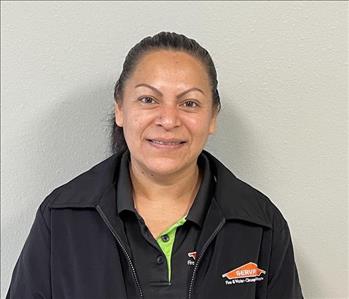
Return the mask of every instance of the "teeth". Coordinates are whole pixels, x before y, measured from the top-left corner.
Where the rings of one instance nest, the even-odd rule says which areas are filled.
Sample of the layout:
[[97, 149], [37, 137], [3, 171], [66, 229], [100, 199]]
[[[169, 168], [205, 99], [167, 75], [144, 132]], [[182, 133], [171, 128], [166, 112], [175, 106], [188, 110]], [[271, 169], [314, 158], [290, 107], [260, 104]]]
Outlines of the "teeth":
[[163, 145], [177, 145], [181, 143], [179, 142], [166, 142], [154, 140], [152, 140], [153, 143]]

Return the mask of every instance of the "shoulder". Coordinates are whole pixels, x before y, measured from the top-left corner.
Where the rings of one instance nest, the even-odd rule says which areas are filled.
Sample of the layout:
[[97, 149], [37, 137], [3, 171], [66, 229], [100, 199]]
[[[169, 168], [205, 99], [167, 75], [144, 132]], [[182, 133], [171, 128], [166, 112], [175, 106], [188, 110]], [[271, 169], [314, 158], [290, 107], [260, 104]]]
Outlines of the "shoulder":
[[239, 190], [239, 195], [246, 208], [249, 212], [249, 214], [252, 218], [256, 218], [260, 219], [267, 225], [274, 230], [282, 229], [287, 225], [287, 221], [280, 210], [272, 200], [265, 194], [248, 183], [236, 177], [235, 179], [236, 189]]
[[69, 181], [57, 187], [49, 193], [39, 206], [39, 210], [44, 214], [49, 208], [80, 207], [93, 207], [98, 201], [100, 197], [111, 185], [115, 183], [117, 172], [116, 170], [120, 159], [120, 154], [114, 154], [90, 168], [86, 171], [73, 178]]
[[207, 152], [205, 152], [210, 161], [211, 170], [213, 173], [216, 180], [216, 188], [215, 197], [222, 210], [227, 220], [237, 220], [251, 223], [273, 229], [282, 229], [287, 223], [279, 208], [273, 203], [269, 197], [248, 183], [240, 179], [231, 172], [225, 165], [212, 155]]

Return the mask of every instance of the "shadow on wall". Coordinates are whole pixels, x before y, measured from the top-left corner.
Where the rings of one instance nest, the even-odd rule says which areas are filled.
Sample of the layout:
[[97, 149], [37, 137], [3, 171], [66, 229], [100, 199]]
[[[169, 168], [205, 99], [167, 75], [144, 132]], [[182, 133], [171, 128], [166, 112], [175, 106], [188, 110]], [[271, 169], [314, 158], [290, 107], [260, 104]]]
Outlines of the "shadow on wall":
[[261, 161], [257, 158], [254, 154], [258, 145], [254, 137], [253, 128], [253, 122], [249, 122], [249, 116], [245, 116], [236, 104], [227, 104], [238, 102], [233, 98], [231, 96], [227, 97], [221, 95], [222, 104], [222, 108], [218, 116], [218, 126], [215, 134], [209, 138], [207, 145], [207, 149], [215, 154], [235, 175], [239, 176], [239, 169], [245, 169], [253, 166], [253, 170], [256, 171], [261, 168], [259, 165]]
[[40, 123], [42, 127], [36, 129], [38, 133], [37, 139], [44, 138], [44, 148], [49, 153], [43, 152], [43, 156], [46, 156], [46, 160], [52, 163], [58, 163], [55, 172], [59, 174], [68, 169], [68, 176], [72, 175], [72, 164], [84, 171], [85, 167], [89, 167], [109, 156], [109, 144], [111, 129], [109, 118], [113, 110], [113, 92], [109, 85], [108, 87], [92, 90], [84, 89], [67, 97], [60, 104], [55, 110], [50, 112]]

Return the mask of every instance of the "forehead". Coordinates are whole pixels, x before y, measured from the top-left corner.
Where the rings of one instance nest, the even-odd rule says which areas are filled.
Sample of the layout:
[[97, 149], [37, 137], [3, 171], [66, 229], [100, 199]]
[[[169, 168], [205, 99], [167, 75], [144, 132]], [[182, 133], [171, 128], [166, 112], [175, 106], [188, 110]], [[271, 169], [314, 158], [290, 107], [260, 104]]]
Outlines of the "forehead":
[[138, 62], [131, 77], [134, 81], [153, 80], [173, 81], [179, 83], [179, 82], [191, 84], [209, 85], [209, 78], [205, 67], [199, 59], [187, 53], [181, 51], [163, 50], [155, 50], [143, 55]]

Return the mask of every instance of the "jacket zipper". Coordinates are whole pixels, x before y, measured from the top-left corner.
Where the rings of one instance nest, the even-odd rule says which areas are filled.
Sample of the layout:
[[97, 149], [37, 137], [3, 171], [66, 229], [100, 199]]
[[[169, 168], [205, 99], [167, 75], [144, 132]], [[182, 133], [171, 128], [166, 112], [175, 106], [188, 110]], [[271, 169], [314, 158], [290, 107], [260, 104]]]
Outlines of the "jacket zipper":
[[201, 253], [200, 255], [199, 253], [198, 259], [195, 265], [192, 276], [189, 288], [188, 295], [188, 299], [191, 299], [194, 283], [196, 277], [196, 273], [200, 262], [206, 250], [213, 239], [217, 234], [220, 229], [221, 229], [225, 222], [225, 219], [223, 219], [219, 224], [210, 237], [205, 243], [203, 246]]
[[136, 273], [135, 268], [129, 255], [127, 251], [122, 243], [120, 238], [113, 228], [105, 215], [99, 205], [97, 205], [96, 208], [97, 210], [108, 227], [117, 241], [125, 256], [128, 261], [130, 267], [132, 271], [132, 276], [134, 280], [139, 292], [140, 298], [143, 298], [143, 293], [139, 282]]

